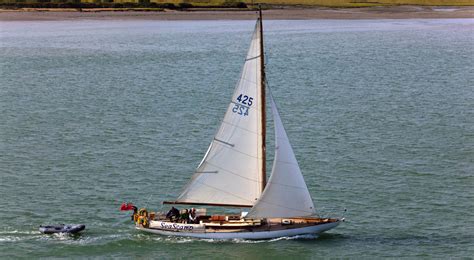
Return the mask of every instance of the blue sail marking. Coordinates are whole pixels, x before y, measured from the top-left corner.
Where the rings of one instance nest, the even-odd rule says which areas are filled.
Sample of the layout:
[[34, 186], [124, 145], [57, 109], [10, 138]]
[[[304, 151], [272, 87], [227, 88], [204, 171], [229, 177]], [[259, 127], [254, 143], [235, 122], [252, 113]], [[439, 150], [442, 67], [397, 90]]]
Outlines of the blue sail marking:
[[233, 101], [232, 102], [234, 105], [233, 109], [232, 107], [232, 112], [242, 116], [248, 116], [249, 114], [250, 106], [252, 106], [253, 102], [253, 97], [248, 96], [248, 95], [241, 94], [236, 98], [237, 100], [237, 102]]

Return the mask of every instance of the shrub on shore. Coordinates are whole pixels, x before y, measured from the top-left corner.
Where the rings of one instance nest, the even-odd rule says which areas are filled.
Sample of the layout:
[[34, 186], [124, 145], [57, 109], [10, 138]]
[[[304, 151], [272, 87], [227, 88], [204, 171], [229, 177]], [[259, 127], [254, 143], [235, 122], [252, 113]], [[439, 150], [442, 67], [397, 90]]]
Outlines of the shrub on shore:
[[184, 2], [180, 3], [176, 5], [172, 3], [167, 3], [145, 2], [138, 3], [126, 2], [122, 3], [106, 2], [87, 3], [75, 2], [30, 2], [0, 3], [0, 8], [9, 9], [34, 8], [45, 8], [52, 9], [56, 8], [71, 9], [78, 9], [111, 8], [119, 9], [122, 8], [130, 9], [137, 8], [169, 9], [174, 9], [183, 10], [191, 8], [243, 8], [247, 8], [247, 5], [243, 2], [232, 0], [228, 0], [223, 3], [218, 5], [193, 5], [192, 3]]
[[121, 9], [119, 8], [129, 9], [138, 8], [167, 9], [184, 10], [192, 8], [235, 8], [244, 9], [248, 8], [246, 3], [236, 0], [225, 0], [224, 2], [219, 4], [210, 2], [207, 4], [197, 4], [195, 5], [189, 2], [183, 2], [178, 4], [168, 3], [160, 3], [145, 1], [141, 1], [137, 3], [127, 2], [105, 2], [99, 1], [92, 3], [88, 3], [76, 1], [52, 2], [40, 1], [42, 2], [20, 2], [0, 3], [0, 8], [10, 9], [31, 8], [47, 8], [52, 9], [56, 8], [71, 9], [79, 9], [110, 8]]
[[191, 3], [181, 2], [183, 3], [179, 3], [178, 5], [179, 9], [186, 9], [194, 7]]
[[178, 8], [173, 4], [169, 3], [157, 4], [159, 3], [146, 3], [146, 4], [126, 2], [127, 3], [80, 3], [66, 2], [62, 3], [50, 2], [37, 2], [33, 3], [21, 2], [15, 3], [4, 3], [0, 4], [0, 8], [9, 9], [32, 8], [45, 8], [52, 9], [56, 8], [67, 9], [84, 9], [107, 8], [125, 8], [129, 9], [138, 8], [144, 8], [163, 9], [165, 8], [170, 9], [174, 9]]
[[247, 8], [247, 4], [243, 2], [230, 0], [226, 0], [223, 4], [224, 7], [233, 8]]

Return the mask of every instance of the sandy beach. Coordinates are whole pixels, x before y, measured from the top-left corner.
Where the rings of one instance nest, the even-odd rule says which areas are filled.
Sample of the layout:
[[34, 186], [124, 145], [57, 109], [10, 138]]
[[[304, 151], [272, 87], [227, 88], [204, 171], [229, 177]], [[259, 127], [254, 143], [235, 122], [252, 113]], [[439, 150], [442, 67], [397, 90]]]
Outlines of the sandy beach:
[[[255, 11], [235, 10], [189, 10], [185, 11], [167, 10], [157, 12], [143, 11], [110, 11], [104, 10], [98, 11], [93, 9], [85, 10], [81, 12], [74, 9], [58, 9], [48, 11], [35, 9], [26, 10], [10, 10], [4, 9], [0, 11], [0, 21], [45, 21], [87, 19], [98, 20], [108, 20], [112, 19], [129, 20], [251, 20], [255, 19]], [[382, 6], [378, 7], [352, 8], [303, 7], [289, 7], [264, 10], [265, 19], [284, 20], [307, 19], [388, 19], [441, 18], [474, 18], [474, 6], [453, 7], [415, 6]]]

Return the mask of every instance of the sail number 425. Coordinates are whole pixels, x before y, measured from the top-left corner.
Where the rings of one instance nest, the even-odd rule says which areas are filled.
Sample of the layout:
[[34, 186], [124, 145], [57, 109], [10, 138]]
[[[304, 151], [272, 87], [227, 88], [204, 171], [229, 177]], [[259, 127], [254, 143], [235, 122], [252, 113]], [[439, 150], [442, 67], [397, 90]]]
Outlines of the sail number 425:
[[[247, 116], [249, 113], [249, 109], [250, 107], [253, 103], [253, 97], [250, 97], [246, 95], [240, 94], [237, 98], [238, 103], [234, 103], [234, 106], [232, 110], [233, 112], [238, 114], [239, 115]], [[240, 103], [242, 104], [237, 104]]]
[[251, 106], [253, 102], [253, 97], [250, 97], [246, 95], [241, 94], [237, 97], [237, 101], [238, 101], [243, 104], [246, 105]]

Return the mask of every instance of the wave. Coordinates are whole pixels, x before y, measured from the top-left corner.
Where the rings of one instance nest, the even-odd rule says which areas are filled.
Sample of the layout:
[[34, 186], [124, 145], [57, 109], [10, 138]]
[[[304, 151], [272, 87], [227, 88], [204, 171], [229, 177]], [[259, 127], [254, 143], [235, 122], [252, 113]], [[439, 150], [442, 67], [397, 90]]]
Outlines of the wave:
[[200, 242], [213, 243], [226, 243], [249, 244], [266, 243], [270, 243], [277, 242], [283, 240], [313, 240], [318, 238], [319, 236], [315, 234], [310, 234], [293, 236], [283, 237], [272, 239], [261, 240], [239, 239], [205, 239], [201, 238], [179, 237], [175, 237], [159, 236], [148, 234], [136, 234], [131, 237], [139, 240], [158, 241], [168, 243], [175, 243], [179, 244], [184, 243], [196, 243]]
[[40, 232], [39, 231], [27, 230], [29, 231], [21, 230], [9, 230], [7, 231], [0, 231], [0, 236], [3, 235], [18, 234], [27, 235], [36, 234], [40, 234]]

